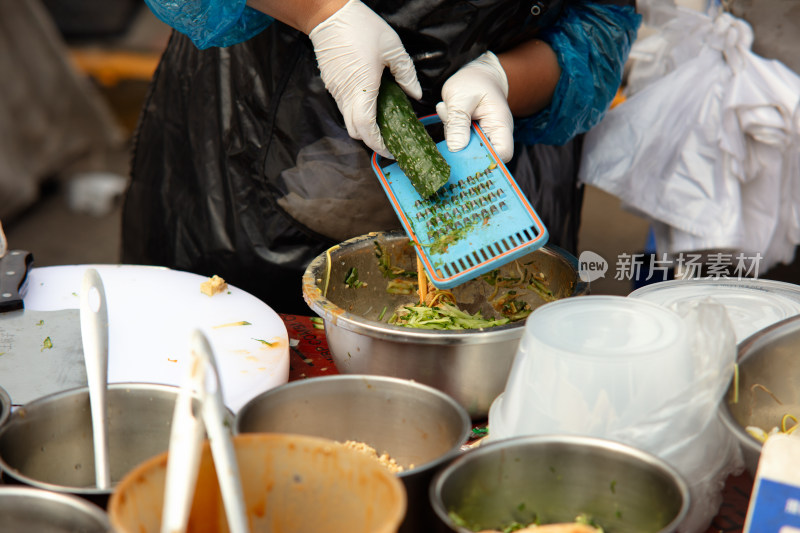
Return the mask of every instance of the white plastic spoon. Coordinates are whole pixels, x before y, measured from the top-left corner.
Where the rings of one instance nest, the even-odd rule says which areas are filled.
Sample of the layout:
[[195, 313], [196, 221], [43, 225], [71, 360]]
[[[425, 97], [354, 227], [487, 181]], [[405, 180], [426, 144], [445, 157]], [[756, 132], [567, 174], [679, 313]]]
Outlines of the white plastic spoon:
[[[225, 423], [225, 411], [215, 359], [207, 339], [201, 331], [195, 330], [191, 334], [189, 372], [177, 398], [170, 437], [165, 488], [165, 498], [162, 516], [161, 533], [183, 533], [187, 526], [199, 468], [204, 428], [208, 436], [230, 533], [247, 533], [249, 529], [239, 471], [229, 427]], [[195, 397], [199, 403], [200, 419], [191, 406]]]
[[83, 348], [90, 399], [94, 450], [96, 486], [100, 489], [109, 489], [111, 485], [107, 431], [107, 416], [106, 399], [108, 356], [108, 318], [104, 287], [98, 272], [94, 269], [87, 269], [83, 278], [80, 301], [80, 319]]

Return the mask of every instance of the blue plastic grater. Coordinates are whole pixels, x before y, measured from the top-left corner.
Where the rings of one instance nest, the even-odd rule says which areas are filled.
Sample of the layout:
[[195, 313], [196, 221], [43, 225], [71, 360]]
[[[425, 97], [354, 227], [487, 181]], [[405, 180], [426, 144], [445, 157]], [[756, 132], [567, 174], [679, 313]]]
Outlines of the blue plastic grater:
[[[548, 241], [548, 232], [538, 215], [524, 196], [503, 162], [499, 159], [479, 126], [473, 123], [470, 141], [465, 149], [458, 152], [450, 152], [444, 140], [437, 143], [437, 147], [451, 167], [451, 174], [447, 183], [429, 199], [423, 199], [416, 191], [410, 181], [396, 163], [391, 164], [375, 153], [371, 165], [411, 241], [419, 244], [417, 250], [430, 280], [437, 288], [448, 289], [502, 266], [543, 246]], [[441, 122], [436, 114], [419, 119], [427, 127]]]

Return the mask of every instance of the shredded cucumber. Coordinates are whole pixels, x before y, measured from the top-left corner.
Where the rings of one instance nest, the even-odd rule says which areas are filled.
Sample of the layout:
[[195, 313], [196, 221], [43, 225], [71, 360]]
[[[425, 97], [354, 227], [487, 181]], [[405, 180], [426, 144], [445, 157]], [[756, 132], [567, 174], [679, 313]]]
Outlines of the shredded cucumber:
[[509, 323], [509, 319], [484, 319], [480, 312], [472, 315], [446, 303], [442, 303], [435, 307], [430, 307], [422, 305], [405, 306], [391, 317], [390, 323], [407, 327], [422, 329], [453, 330], [489, 328]]

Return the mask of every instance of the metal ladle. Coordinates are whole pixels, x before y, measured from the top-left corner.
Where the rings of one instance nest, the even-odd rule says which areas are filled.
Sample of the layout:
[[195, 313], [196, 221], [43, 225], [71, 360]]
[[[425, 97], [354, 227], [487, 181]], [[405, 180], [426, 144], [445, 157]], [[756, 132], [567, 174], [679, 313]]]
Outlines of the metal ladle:
[[107, 428], [107, 415], [106, 398], [108, 359], [108, 317], [104, 286], [97, 270], [87, 268], [83, 278], [80, 300], [80, 322], [84, 356], [89, 392], [93, 436], [96, 486], [100, 489], [109, 489], [111, 485]]

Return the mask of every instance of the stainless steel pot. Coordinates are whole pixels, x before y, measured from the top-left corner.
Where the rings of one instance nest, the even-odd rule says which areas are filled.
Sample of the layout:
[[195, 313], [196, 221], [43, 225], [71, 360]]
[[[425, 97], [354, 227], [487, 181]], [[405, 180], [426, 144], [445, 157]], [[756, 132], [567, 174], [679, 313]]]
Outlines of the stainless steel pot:
[[101, 508], [83, 499], [70, 495], [57, 493], [29, 487], [13, 486], [0, 486], [0, 533], [36, 532], [41, 533], [108, 533], [111, 529], [109, 518]]
[[542, 524], [574, 521], [578, 515], [585, 514], [606, 530], [621, 533], [666, 533], [676, 531], [688, 513], [690, 498], [688, 486], [677, 471], [660, 459], [629, 446], [607, 440], [588, 437], [555, 435], [518, 437], [490, 443], [468, 451], [436, 475], [429, 489], [432, 505], [439, 519], [453, 531], [463, 532], [504, 527], [513, 522], [528, 524], [536, 517]]
[[[80, 495], [102, 506], [106, 505], [111, 489], [103, 490], [96, 487], [95, 482], [92, 428], [88, 387], [64, 391], [41, 398], [16, 409], [0, 431], [0, 468], [6, 481], [31, 486], [56, 492]], [[168, 449], [170, 429], [178, 387], [138, 383], [109, 385], [107, 392], [109, 459], [112, 484], [117, 482], [128, 472], [143, 461]]]
[[403, 466], [415, 465], [398, 474], [406, 489], [409, 504], [400, 531], [406, 533], [430, 531], [435, 518], [428, 499], [428, 486], [435, 473], [458, 454], [470, 435], [471, 423], [466, 411], [450, 397], [432, 387], [401, 379], [378, 376], [338, 375], [295, 381], [263, 393], [246, 404], [236, 415], [235, 428], [238, 433], [265, 432], [317, 436], [342, 442], [352, 440], [365, 443], [380, 453], [385, 452]]
[[755, 426], [767, 432], [781, 424], [782, 417], [788, 413], [800, 419], [800, 315], [783, 320], [760, 330], [738, 344], [738, 396], [736, 389], [736, 380], [732, 380], [726, 395], [720, 404], [719, 413], [724, 424], [740, 444], [747, 469], [751, 475], [755, 475], [763, 444], [744, 429], [748, 426]]
[[[310, 308], [324, 319], [327, 341], [337, 369], [342, 373], [383, 375], [415, 380], [443, 391], [460, 403], [474, 419], [486, 418], [491, 402], [503, 391], [523, 330], [524, 320], [484, 330], [436, 331], [409, 328], [388, 324], [386, 320], [398, 306], [414, 302], [414, 296], [390, 294], [375, 253], [379, 250], [394, 266], [414, 272], [416, 260], [414, 250], [403, 232], [373, 233], [346, 241], [314, 259], [303, 275], [303, 295]], [[554, 246], [546, 246], [500, 269], [500, 276], [518, 276], [522, 269], [541, 273], [542, 281], [557, 299], [588, 293], [588, 285], [579, 279], [576, 257]], [[484, 317], [499, 316], [489, 302], [495, 288], [480, 278], [458, 286], [453, 291], [460, 306], [471, 313], [481, 311]], [[546, 302], [536, 291], [519, 289], [519, 297], [534, 308]], [[358, 288], [349, 287], [343, 282], [351, 268], [355, 268], [363, 285]]]

